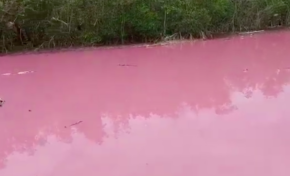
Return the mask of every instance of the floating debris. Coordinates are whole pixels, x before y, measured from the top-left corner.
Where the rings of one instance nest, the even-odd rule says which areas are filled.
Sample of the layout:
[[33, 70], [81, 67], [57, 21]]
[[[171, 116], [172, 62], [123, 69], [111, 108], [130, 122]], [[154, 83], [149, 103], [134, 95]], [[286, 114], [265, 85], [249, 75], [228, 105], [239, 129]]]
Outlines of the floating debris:
[[10, 73], [4, 73], [1, 75], [6, 76], [10, 76], [12, 74]]
[[[83, 122], [81, 121], [74, 123], [70, 125], [69, 126], [69, 127], [80, 124], [81, 123]], [[64, 128], [67, 128], [67, 126], [64, 126]]]
[[5, 101], [1, 98], [0, 99], [0, 107], [2, 107]]
[[119, 64], [119, 66], [126, 67], [126, 66], [129, 67], [137, 67], [137, 65], [125, 64]]
[[21, 75], [22, 74], [33, 73], [33, 71], [23, 71], [21, 72], [16, 73]]
[[21, 72], [13, 73], [3, 73], [0, 75], [4, 76], [17, 75], [22, 75], [32, 73], [34, 73], [34, 71], [19, 71]]

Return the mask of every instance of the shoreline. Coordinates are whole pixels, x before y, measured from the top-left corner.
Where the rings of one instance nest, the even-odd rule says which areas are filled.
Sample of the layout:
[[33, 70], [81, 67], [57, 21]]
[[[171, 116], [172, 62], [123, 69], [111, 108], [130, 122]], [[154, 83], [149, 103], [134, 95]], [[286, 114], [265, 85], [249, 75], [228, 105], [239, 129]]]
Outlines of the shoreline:
[[1, 57], [10, 56], [16, 56], [26, 54], [31, 54], [35, 55], [40, 54], [52, 54], [56, 53], [65, 52], [76, 51], [74, 52], [83, 51], [87, 51], [99, 49], [105, 50], [108, 49], [121, 49], [129, 47], [153, 47], [162, 46], [180, 43], [187, 42], [192, 42], [205, 41], [221, 39], [228, 39], [233, 37], [242, 36], [255, 35], [262, 34], [268, 32], [290, 31], [290, 27], [278, 27], [276, 28], [272, 28], [261, 30], [255, 30], [242, 32], [238, 32], [219, 34], [213, 35], [213, 37], [204, 39], [200, 38], [186, 39], [185, 38], [179, 39], [175, 39], [171, 40], [154, 42], [150, 43], [141, 43], [119, 44], [111, 45], [83, 46], [69, 47], [49, 48], [51, 49], [47, 48], [37, 50], [37, 49], [16, 52], [0, 53], [0, 59]]

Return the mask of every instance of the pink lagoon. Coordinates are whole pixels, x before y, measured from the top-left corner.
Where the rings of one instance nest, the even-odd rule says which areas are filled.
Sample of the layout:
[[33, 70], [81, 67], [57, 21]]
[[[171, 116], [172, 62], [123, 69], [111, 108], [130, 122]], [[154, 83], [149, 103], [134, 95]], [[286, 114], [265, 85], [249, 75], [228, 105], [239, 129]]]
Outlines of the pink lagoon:
[[0, 97], [5, 101], [0, 109], [0, 176], [212, 176], [290, 176], [290, 110], [289, 106], [290, 100], [290, 30], [281, 30], [212, 40], [180, 42], [157, 46], [131, 46], [116, 48], [80, 49], [76, 51], [66, 51], [49, 53], [8, 55], [0, 57]]

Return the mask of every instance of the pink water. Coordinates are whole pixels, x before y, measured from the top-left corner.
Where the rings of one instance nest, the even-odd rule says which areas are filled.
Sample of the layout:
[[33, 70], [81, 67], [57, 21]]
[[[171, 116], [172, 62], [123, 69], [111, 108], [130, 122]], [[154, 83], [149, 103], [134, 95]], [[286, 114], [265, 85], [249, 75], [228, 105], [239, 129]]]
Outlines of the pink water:
[[0, 109], [0, 176], [120, 176], [288, 176], [290, 172], [290, 110], [289, 106], [290, 100], [290, 31], [279, 31], [268, 33], [205, 41], [177, 43], [163, 46], [114, 48], [110, 49], [93, 49], [47, 54], [29, 54], [0, 57], [0, 97], [7, 101]]

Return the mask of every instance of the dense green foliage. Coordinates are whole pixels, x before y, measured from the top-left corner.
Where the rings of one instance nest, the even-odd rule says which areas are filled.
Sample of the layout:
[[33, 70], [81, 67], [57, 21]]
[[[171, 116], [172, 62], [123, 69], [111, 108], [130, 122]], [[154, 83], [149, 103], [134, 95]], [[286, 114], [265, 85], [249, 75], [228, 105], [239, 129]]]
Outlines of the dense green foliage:
[[[141, 42], [152, 42], [156, 41], [182, 37], [191, 37], [210, 36], [214, 34], [259, 29], [263, 29], [280, 25], [284, 26], [289, 24], [290, 20], [290, 0], [0, 0], [0, 52], [36, 48], [38, 49], [45, 48], [106, 44]], [[16, 24], [16, 27], [9, 26], [9, 23]], [[20, 33], [16, 31], [20, 28]]]

